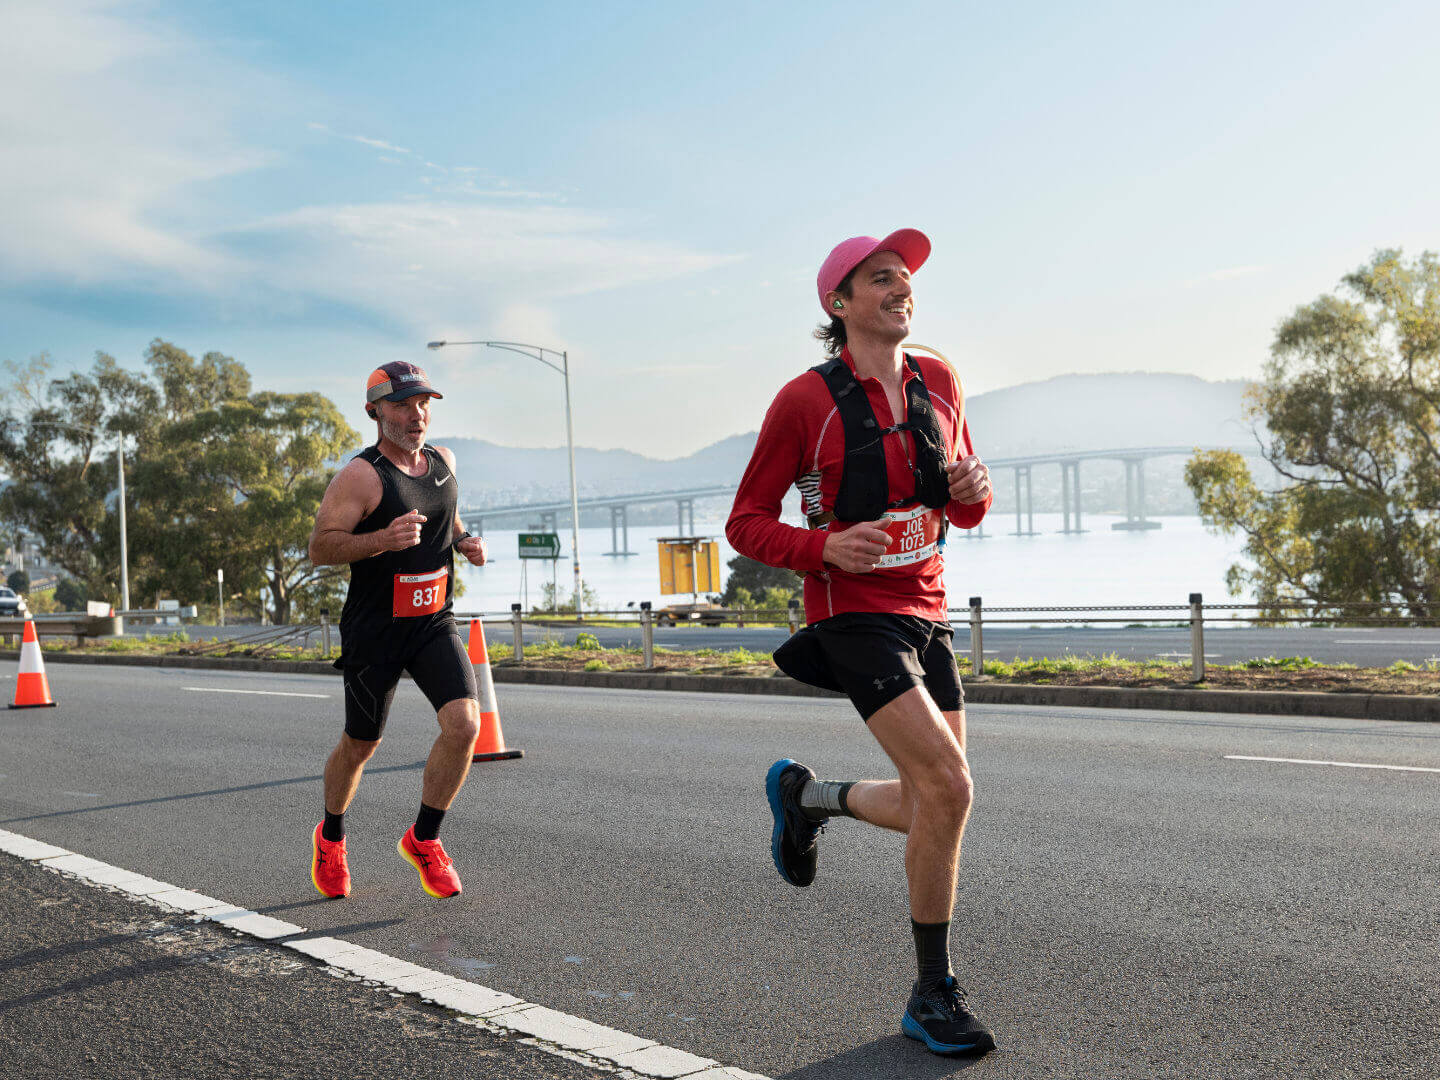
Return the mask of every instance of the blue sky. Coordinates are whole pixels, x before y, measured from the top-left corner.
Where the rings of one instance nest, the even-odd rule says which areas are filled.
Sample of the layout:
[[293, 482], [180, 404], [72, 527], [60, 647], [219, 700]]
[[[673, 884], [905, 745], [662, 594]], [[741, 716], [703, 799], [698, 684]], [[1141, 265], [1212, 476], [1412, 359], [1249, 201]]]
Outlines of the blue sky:
[[324, 391], [363, 428], [362, 381], [375, 363], [404, 358], [425, 364], [447, 397], [436, 409], [435, 436], [470, 435], [512, 445], [558, 445], [564, 437], [559, 376], [521, 358], [477, 349], [423, 350], [431, 338], [500, 338], [571, 350], [577, 442], [675, 457], [757, 424], [777, 386], [816, 360], [814, 273], [831, 245], [848, 236], [918, 226], [936, 246], [918, 277], [914, 339], [946, 350], [972, 394], [1069, 372], [1174, 370], [1216, 379], [1256, 376], [1277, 321], [1383, 247], [1440, 248], [1440, 204], [1431, 193], [1440, 155], [1429, 110], [1440, 84], [1431, 52], [1440, 22], [1435, 4], [963, 4], [646, 4], [141, 3], [6, 0], [0, 25], [0, 360], [49, 353], [62, 373], [106, 350], [134, 367], [151, 337], [240, 358], [264, 389]]

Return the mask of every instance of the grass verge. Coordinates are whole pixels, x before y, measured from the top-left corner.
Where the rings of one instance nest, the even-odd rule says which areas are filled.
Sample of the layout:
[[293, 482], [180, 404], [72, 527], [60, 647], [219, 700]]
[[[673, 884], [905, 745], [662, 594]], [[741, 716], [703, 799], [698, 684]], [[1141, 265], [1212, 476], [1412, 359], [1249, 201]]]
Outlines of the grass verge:
[[[1194, 683], [1188, 661], [1163, 658], [1128, 660], [1109, 653], [986, 661], [980, 679], [1007, 683], [1180, 689], [1197, 687], [1282, 691], [1440, 695], [1440, 664], [1419, 665], [1401, 660], [1383, 668], [1363, 668], [1346, 664], [1324, 664], [1309, 657], [1263, 657], [1229, 665], [1208, 664], [1204, 683]], [[99, 639], [80, 646], [48, 638], [44, 651], [165, 655], [200, 655], [287, 660], [324, 660], [320, 648], [294, 645], [260, 646], [228, 643], [217, 639], [191, 641], [183, 630], [168, 634]], [[604, 671], [644, 671], [640, 648], [604, 648], [593, 634], [582, 633], [574, 646], [550, 640], [526, 644], [523, 666], [567, 670]], [[655, 648], [655, 672], [771, 678], [780, 675], [768, 653], [745, 650]], [[498, 640], [487, 649], [493, 664], [513, 664], [513, 647]], [[958, 654], [957, 661], [962, 677], [973, 678], [968, 655]]]

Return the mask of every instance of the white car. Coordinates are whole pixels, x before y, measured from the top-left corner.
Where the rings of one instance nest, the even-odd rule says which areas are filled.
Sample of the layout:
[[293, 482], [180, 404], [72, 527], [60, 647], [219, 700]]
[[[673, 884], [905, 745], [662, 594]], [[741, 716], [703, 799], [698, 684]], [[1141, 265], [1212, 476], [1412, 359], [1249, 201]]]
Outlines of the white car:
[[0, 586], [0, 617], [23, 617], [27, 612], [25, 600], [9, 587]]

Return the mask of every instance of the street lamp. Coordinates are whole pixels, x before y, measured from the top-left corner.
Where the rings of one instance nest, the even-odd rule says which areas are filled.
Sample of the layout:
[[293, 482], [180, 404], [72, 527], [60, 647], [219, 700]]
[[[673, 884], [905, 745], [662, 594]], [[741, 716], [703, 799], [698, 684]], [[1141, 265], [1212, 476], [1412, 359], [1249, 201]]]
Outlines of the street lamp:
[[[130, 607], [128, 572], [128, 560], [125, 477], [123, 463], [123, 434], [117, 434], [118, 502], [119, 510], [119, 528], [121, 563], [121, 611], [128, 611]], [[33, 424], [34, 427], [59, 428], [85, 433], [98, 438], [104, 434], [96, 429], [66, 423], [47, 421], [40, 421]]]
[[[560, 373], [564, 379], [570, 489], [572, 509], [572, 548], [575, 600], [577, 619], [583, 621], [582, 584], [579, 557], [578, 524], [578, 496], [576, 480], [573, 430], [568, 362], [568, 352], [520, 343], [492, 341], [441, 341], [427, 342], [427, 349], [436, 350], [452, 345], [479, 345], [518, 353], [535, 360]], [[545, 358], [547, 353], [560, 358], [559, 365]]]

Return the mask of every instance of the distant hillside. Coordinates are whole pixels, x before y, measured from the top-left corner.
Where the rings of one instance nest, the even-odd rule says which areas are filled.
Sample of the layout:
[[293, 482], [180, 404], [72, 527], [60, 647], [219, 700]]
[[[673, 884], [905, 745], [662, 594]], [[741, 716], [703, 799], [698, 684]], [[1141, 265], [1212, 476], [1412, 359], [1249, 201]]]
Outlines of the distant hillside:
[[[1167, 445], [1246, 445], [1252, 440], [1242, 416], [1243, 381], [1210, 382], [1188, 375], [1131, 373], [1127, 374], [1069, 375], [977, 395], [967, 402], [967, 417], [975, 446], [983, 458], [1002, 458], [1060, 451]], [[752, 452], [756, 433], [736, 434], [678, 460], [657, 460], [627, 451], [576, 448], [576, 471], [582, 496], [618, 494], [737, 482]], [[565, 448], [508, 448], [477, 439], [449, 438], [439, 440], [455, 452], [466, 504], [480, 505], [568, 498], [568, 466]], [[1151, 512], [1191, 512], [1189, 497], [1178, 477], [1184, 459], [1173, 457], [1146, 466]], [[1122, 468], [1098, 462], [1086, 468], [1087, 511], [1123, 507], [1123, 490], [1109, 474]], [[1058, 494], [1058, 472], [1054, 486], [1038, 473], [1035, 479], [1036, 508], [1045, 508]], [[1006, 478], [997, 478], [1002, 502], [1006, 494]], [[1099, 501], [1092, 506], [1087, 495], [1093, 491]], [[1119, 491], [1119, 507], [1109, 507]], [[656, 511], [673, 517], [673, 508]]]
[[1242, 421], [1245, 381], [1209, 382], [1191, 375], [1134, 373], [1130, 374], [1066, 375], [977, 395], [967, 401], [967, 417], [974, 442], [982, 457], [1016, 457], [1062, 450], [1086, 450], [1133, 446], [1250, 444], [1249, 426]]

